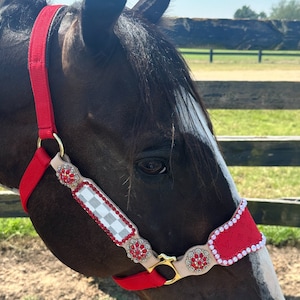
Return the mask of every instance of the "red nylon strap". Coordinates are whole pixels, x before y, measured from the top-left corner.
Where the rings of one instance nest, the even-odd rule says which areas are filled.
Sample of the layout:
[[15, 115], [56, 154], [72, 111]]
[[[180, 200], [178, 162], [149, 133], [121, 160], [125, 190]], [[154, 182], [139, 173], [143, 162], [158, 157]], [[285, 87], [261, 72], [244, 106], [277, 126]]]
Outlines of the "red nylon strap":
[[[28, 53], [28, 67], [35, 103], [38, 127], [39, 129], [39, 136], [41, 140], [46, 139], [53, 139], [53, 133], [57, 133], [54, 116], [48, 79], [47, 64], [47, 45], [48, 35], [53, 20], [61, 7], [61, 5], [54, 6], [45, 6], [42, 10], [35, 21], [31, 35]], [[20, 192], [20, 196], [23, 208], [27, 213], [27, 203], [30, 196], [50, 164], [51, 159], [43, 148], [38, 148], [26, 170], [21, 180], [19, 188]]]
[[255, 223], [247, 207], [238, 221], [237, 225], [232, 227], [228, 230], [223, 231], [217, 238], [214, 243], [214, 247], [218, 252], [223, 260], [228, 260], [236, 256], [244, 250], [259, 243], [262, 238], [262, 236]]
[[44, 7], [38, 16], [33, 27], [29, 46], [28, 59], [28, 66], [32, 88], [34, 96], [36, 109], [37, 120], [39, 131], [39, 137], [42, 139], [53, 139], [53, 133], [57, 133], [54, 116], [48, 79], [47, 64], [47, 41], [49, 29], [51, 28], [51, 24], [61, 6], [62, 5], [56, 5], [54, 6], [48, 6]]
[[150, 273], [147, 271], [142, 272], [135, 275], [130, 276], [122, 278], [118, 277], [113, 277], [113, 279], [118, 285], [124, 289], [133, 291], [142, 290], [161, 287], [165, 284], [166, 280], [166, 279], [159, 274], [156, 270], [154, 270]]
[[27, 212], [27, 203], [30, 196], [43, 175], [46, 170], [49, 166], [51, 159], [43, 148], [38, 148], [35, 153], [22, 178], [20, 184], [19, 188], [21, 201], [24, 211]]

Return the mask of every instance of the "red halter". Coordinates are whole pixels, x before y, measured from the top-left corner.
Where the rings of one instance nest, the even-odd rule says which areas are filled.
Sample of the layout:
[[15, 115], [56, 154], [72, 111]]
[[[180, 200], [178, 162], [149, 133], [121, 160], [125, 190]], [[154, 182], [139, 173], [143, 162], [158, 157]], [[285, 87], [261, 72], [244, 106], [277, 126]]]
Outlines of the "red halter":
[[[48, 167], [52, 165], [60, 182], [70, 188], [73, 197], [81, 206], [107, 234], [116, 245], [125, 249], [129, 258], [145, 267], [146, 271], [126, 278], [113, 278], [119, 285], [128, 290], [140, 290], [172, 284], [182, 278], [189, 276], [206, 274], [214, 265], [228, 266], [233, 264], [252, 252], [256, 252], [264, 246], [266, 240], [258, 230], [247, 208], [247, 200], [241, 200], [240, 204], [230, 220], [211, 233], [206, 244], [192, 247], [179, 259], [162, 254], [158, 256], [152, 251], [150, 243], [139, 235], [137, 227], [92, 180], [82, 177], [77, 168], [64, 159], [64, 149], [61, 141], [57, 135], [48, 79], [47, 66], [47, 42], [52, 23], [62, 6], [47, 6], [40, 13], [34, 25], [32, 32], [29, 49], [28, 64], [33, 93], [34, 95], [39, 132], [38, 147], [29, 165], [24, 174], [20, 184], [20, 194], [23, 207], [26, 212], [28, 199]], [[60, 153], [51, 159], [41, 145], [43, 139], [56, 139], [60, 149]], [[156, 271], [158, 265], [166, 265], [173, 269], [175, 275], [173, 279], [167, 280]]]
[[59, 5], [54, 6], [46, 6], [40, 13], [35, 22], [31, 35], [28, 54], [28, 66], [33, 93], [35, 101], [36, 112], [38, 128], [38, 142], [39, 146], [34, 156], [26, 170], [19, 185], [21, 199], [24, 210], [27, 212], [27, 203], [30, 196], [46, 170], [49, 167], [51, 159], [40, 144], [43, 139], [58, 139], [53, 110], [48, 78], [47, 65], [47, 47], [48, 33], [52, 27], [52, 23], [56, 16], [63, 7], [64, 6]]

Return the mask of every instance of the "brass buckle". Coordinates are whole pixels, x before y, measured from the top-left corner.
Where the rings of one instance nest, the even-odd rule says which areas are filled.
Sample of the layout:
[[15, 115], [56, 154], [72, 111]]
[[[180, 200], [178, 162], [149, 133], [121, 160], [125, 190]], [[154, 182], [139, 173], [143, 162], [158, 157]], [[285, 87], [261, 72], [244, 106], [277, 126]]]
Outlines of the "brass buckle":
[[[63, 158], [65, 154], [64, 146], [63, 145], [62, 141], [56, 133], [53, 133], [53, 136], [55, 140], [56, 140], [59, 147], [59, 151], [61, 158]], [[42, 140], [39, 136], [38, 138], [37, 143], [37, 148], [41, 148]]]
[[162, 265], [170, 267], [174, 272], [175, 274], [173, 278], [165, 282], [164, 285], [170, 285], [176, 282], [182, 278], [182, 277], [177, 270], [174, 265], [173, 262], [177, 261], [176, 257], [172, 256], [171, 257], [164, 254], [160, 254], [157, 259], [161, 260], [151, 267], [147, 269], [150, 274], [156, 267], [157, 267]]

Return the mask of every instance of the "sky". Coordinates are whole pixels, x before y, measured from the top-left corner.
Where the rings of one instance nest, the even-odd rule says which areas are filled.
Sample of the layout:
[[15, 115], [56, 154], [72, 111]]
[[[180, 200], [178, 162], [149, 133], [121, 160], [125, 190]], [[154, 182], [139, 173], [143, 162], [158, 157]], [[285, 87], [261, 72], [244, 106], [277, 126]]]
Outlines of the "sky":
[[[232, 18], [236, 10], [240, 8], [244, 5], [250, 6], [251, 9], [259, 13], [263, 11], [268, 15], [270, 12], [272, 6], [277, 4], [279, 0], [215, 0], [171, 0], [170, 6], [166, 14], [169, 16], [196, 18]], [[52, 0], [52, 3], [59, 4], [72, 4], [75, 0]], [[135, 0], [127, 0], [128, 6], [131, 6], [138, 1]]]

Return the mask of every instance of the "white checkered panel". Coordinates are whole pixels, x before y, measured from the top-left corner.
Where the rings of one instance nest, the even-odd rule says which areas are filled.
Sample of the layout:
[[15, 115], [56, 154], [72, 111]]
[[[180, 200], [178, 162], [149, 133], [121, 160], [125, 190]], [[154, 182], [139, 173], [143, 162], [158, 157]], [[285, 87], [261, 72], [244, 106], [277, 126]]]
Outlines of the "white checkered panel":
[[[115, 211], [120, 211], [117, 207], [110, 202], [115, 208], [114, 210], [88, 185], [90, 184], [85, 184], [75, 193], [76, 197], [89, 209], [98, 220], [109, 232], [116, 241], [120, 244], [127, 239], [127, 237], [133, 233], [133, 229], [128, 226], [120, 217]], [[102, 195], [100, 191], [98, 192]]]

